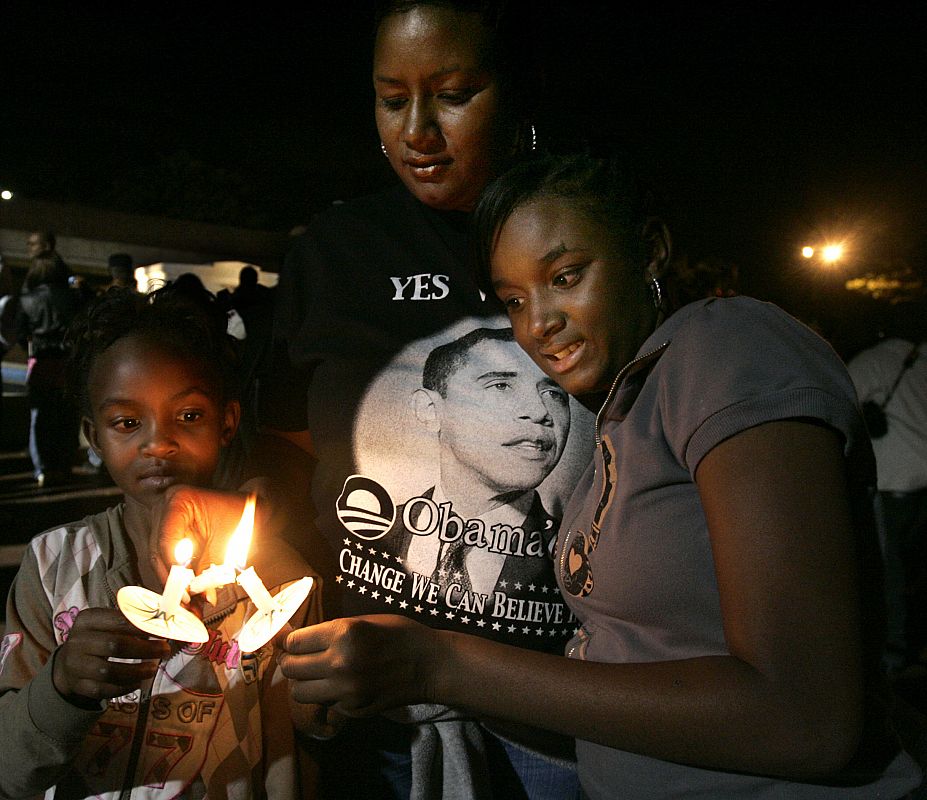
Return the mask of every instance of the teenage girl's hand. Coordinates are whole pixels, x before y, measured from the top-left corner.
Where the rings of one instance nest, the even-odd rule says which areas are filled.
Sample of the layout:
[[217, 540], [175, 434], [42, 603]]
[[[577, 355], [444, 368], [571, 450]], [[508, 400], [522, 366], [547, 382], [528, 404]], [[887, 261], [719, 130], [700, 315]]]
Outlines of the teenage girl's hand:
[[[79, 613], [66, 640], [54, 654], [53, 682], [58, 692], [67, 700], [78, 706], [91, 707], [102, 699], [118, 697], [138, 689], [143, 681], [155, 675], [159, 660], [170, 656], [170, 645], [164, 639], [150, 639], [148, 635], [136, 628], [116, 609], [90, 608]], [[142, 659], [141, 663], [126, 663], [108, 660], [111, 657], [125, 659]]]
[[389, 615], [371, 615], [333, 620], [293, 631], [277, 642], [283, 651], [278, 659], [283, 673], [293, 681], [292, 695], [297, 702], [327, 705], [347, 716], [358, 717], [367, 716], [402, 705], [433, 701], [431, 696], [437, 641], [436, 632], [421, 624], [401, 616]]

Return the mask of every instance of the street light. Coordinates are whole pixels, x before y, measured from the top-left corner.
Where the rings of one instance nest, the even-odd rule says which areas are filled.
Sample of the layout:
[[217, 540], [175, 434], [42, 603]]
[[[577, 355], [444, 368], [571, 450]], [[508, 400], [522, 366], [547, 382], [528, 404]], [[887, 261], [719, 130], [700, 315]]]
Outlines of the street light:
[[812, 258], [816, 250], [811, 246], [804, 246], [801, 251], [802, 256], [807, 259]]
[[5, 190], [0, 191], [0, 199], [7, 201], [13, 199], [13, 193], [9, 190], [3, 189]]
[[833, 264], [841, 258], [843, 251], [843, 246], [840, 244], [832, 244], [824, 247], [822, 253], [822, 258], [826, 263]]

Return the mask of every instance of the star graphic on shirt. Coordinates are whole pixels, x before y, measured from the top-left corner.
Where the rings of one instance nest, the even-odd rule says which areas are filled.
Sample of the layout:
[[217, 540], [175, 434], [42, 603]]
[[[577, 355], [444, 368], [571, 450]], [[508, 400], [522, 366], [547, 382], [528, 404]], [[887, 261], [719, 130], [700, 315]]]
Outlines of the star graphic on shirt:
[[388, 550], [382, 550], [381, 552], [380, 550], [380, 555], [387, 560], [392, 556]]
[[343, 544], [347, 546], [350, 546], [352, 543], [350, 539], [346, 538], [343, 540]]
[[414, 611], [419, 614], [423, 612], [423, 608], [421, 605], [417, 605], [415, 606], [414, 607]]
[[453, 620], [455, 616], [453, 612], [449, 611], [445, 613], [446, 618], [449, 620]]
[[378, 599], [380, 595], [379, 591], [377, 590], [376, 590], [371, 593], [371, 598], [374, 599]]
[[522, 629], [522, 633], [526, 635], [530, 633], [530, 628], [526, 626]]
[[343, 575], [339, 574], [335, 578], [336, 583], [342, 583], [343, 581]]
[[529, 584], [528, 588], [530, 592], [534, 592], [536, 589], [536, 585], [532, 583], [533, 584]]
[[469, 616], [465, 616], [461, 618], [461, 622], [464, 624], [469, 624], [470, 620]]
[[408, 608], [408, 604], [406, 600], [402, 600], [399, 605], [400, 605], [400, 608], [404, 610], [404, 609]]
[[550, 629], [549, 634], [552, 637], [556, 635], [556, 630], [554, 629]]
[[367, 586], [360, 586], [358, 590], [360, 594], [366, 594], [367, 590]]
[[541, 628], [537, 628], [539, 629], [536, 629], [536, 635], [539, 636], [543, 636], [544, 632], [545, 631]]
[[447, 570], [443, 568], [439, 568], [437, 572], [438, 576], [442, 578], [446, 577], [447, 573]]
[[369, 554], [374, 555], [376, 555], [378, 551], [374, 548], [369, 546], [368, 550]]
[[547, 585], [543, 585], [542, 588], [542, 592], [543, 594], [547, 594], [549, 590], [549, 588]]
[[403, 562], [403, 560], [401, 556], [398, 555], [394, 556], [394, 557], [397, 563], [402, 564]]
[[385, 603], [387, 604], [391, 604], [394, 602], [394, 598], [392, 596], [388, 595], [385, 598]]
[[501, 580], [499, 583], [499, 584], [502, 588], [506, 588], [508, 584], [507, 580]]
[[516, 582], [514, 585], [514, 587], [516, 591], [520, 591], [522, 587], [522, 585], [520, 582]]
[[439, 612], [438, 613], [438, 609], [434, 608], [432, 608], [429, 613], [433, 616], [437, 616]]
[[507, 629], [507, 632], [511, 634], [516, 632], [516, 628], [514, 625], [510, 625]]
[[355, 545], [356, 548], [361, 551], [363, 550], [364, 546], [361, 542], [356, 542]]
[[481, 619], [478, 619], [476, 623], [478, 627], [483, 628], [486, 624], [485, 620]]
[[347, 587], [350, 588], [354, 588], [352, 587], [356, 584], [355, 583], [353, 579], [349, 581], [348, 580]]
[[455, 570], [452, 576], [454, 580], [459, 581], [462, 577], [460, 572]]
[[500, 631], [501, 627], [500, 623], [496, 622], [494, 622], [492, 626], [492, 630], [496, 632]]

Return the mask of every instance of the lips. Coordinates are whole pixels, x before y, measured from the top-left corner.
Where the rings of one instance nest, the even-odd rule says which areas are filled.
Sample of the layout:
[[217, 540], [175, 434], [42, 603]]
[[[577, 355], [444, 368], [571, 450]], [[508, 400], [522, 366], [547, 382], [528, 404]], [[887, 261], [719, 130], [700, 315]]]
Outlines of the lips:
[[157, 467], [150, 467], [141, 472], [138, 477], [138, 482], [144, 486], [157, 491], [163, 490], [178, 482], [178, 476], [176, 472], [172, 467], [166, 466], [159, 466]]
[[453, 160], [447, 157], [441, 158], [412, 158], [404, 160], [404, 164], [408, 170], [416, 179], [424, 182], [428, 182], [438, 180], [446, 173]]
[[565, 345], [558, 344], [551, 347], [544, 348], [540, 353], [547, 365], [547, 369], [557, 374], [565, 372], [574, 367], [581, 358], [585, 350], [585, 340], [578, 340]]

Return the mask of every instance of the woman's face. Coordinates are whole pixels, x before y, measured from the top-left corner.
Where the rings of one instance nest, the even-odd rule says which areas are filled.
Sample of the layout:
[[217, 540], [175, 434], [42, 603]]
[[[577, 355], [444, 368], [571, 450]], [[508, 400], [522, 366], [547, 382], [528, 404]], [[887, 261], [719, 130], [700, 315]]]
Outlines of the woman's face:
[[572, 395], [580, 397], [608, 390], [618, 371], [633, 358], [656, 324], [656, 315], [648, 286], [645, 264], [635, 263], [628, 254], [628, 241], [594, 214], [576, 209], [576, 204], [563, 198], [541, 197], [517, 208], [501, 227], [491, 259], [491, 273], [494, 289], [507, 310], [517, 342], [547, 374]]
[[477, 14], [439, 7], [423, 6], [386, 17], [380, 25], [375, 42], [373, 79], [376, 93], [376, 123], [390, 163], [408, 189], [423, 203], [441, 210], [471, 211], [484, 186], [498, 173], [504, 158], [514, 152], [518, 122], [507, 106], [490, 63], [491, 36]]

